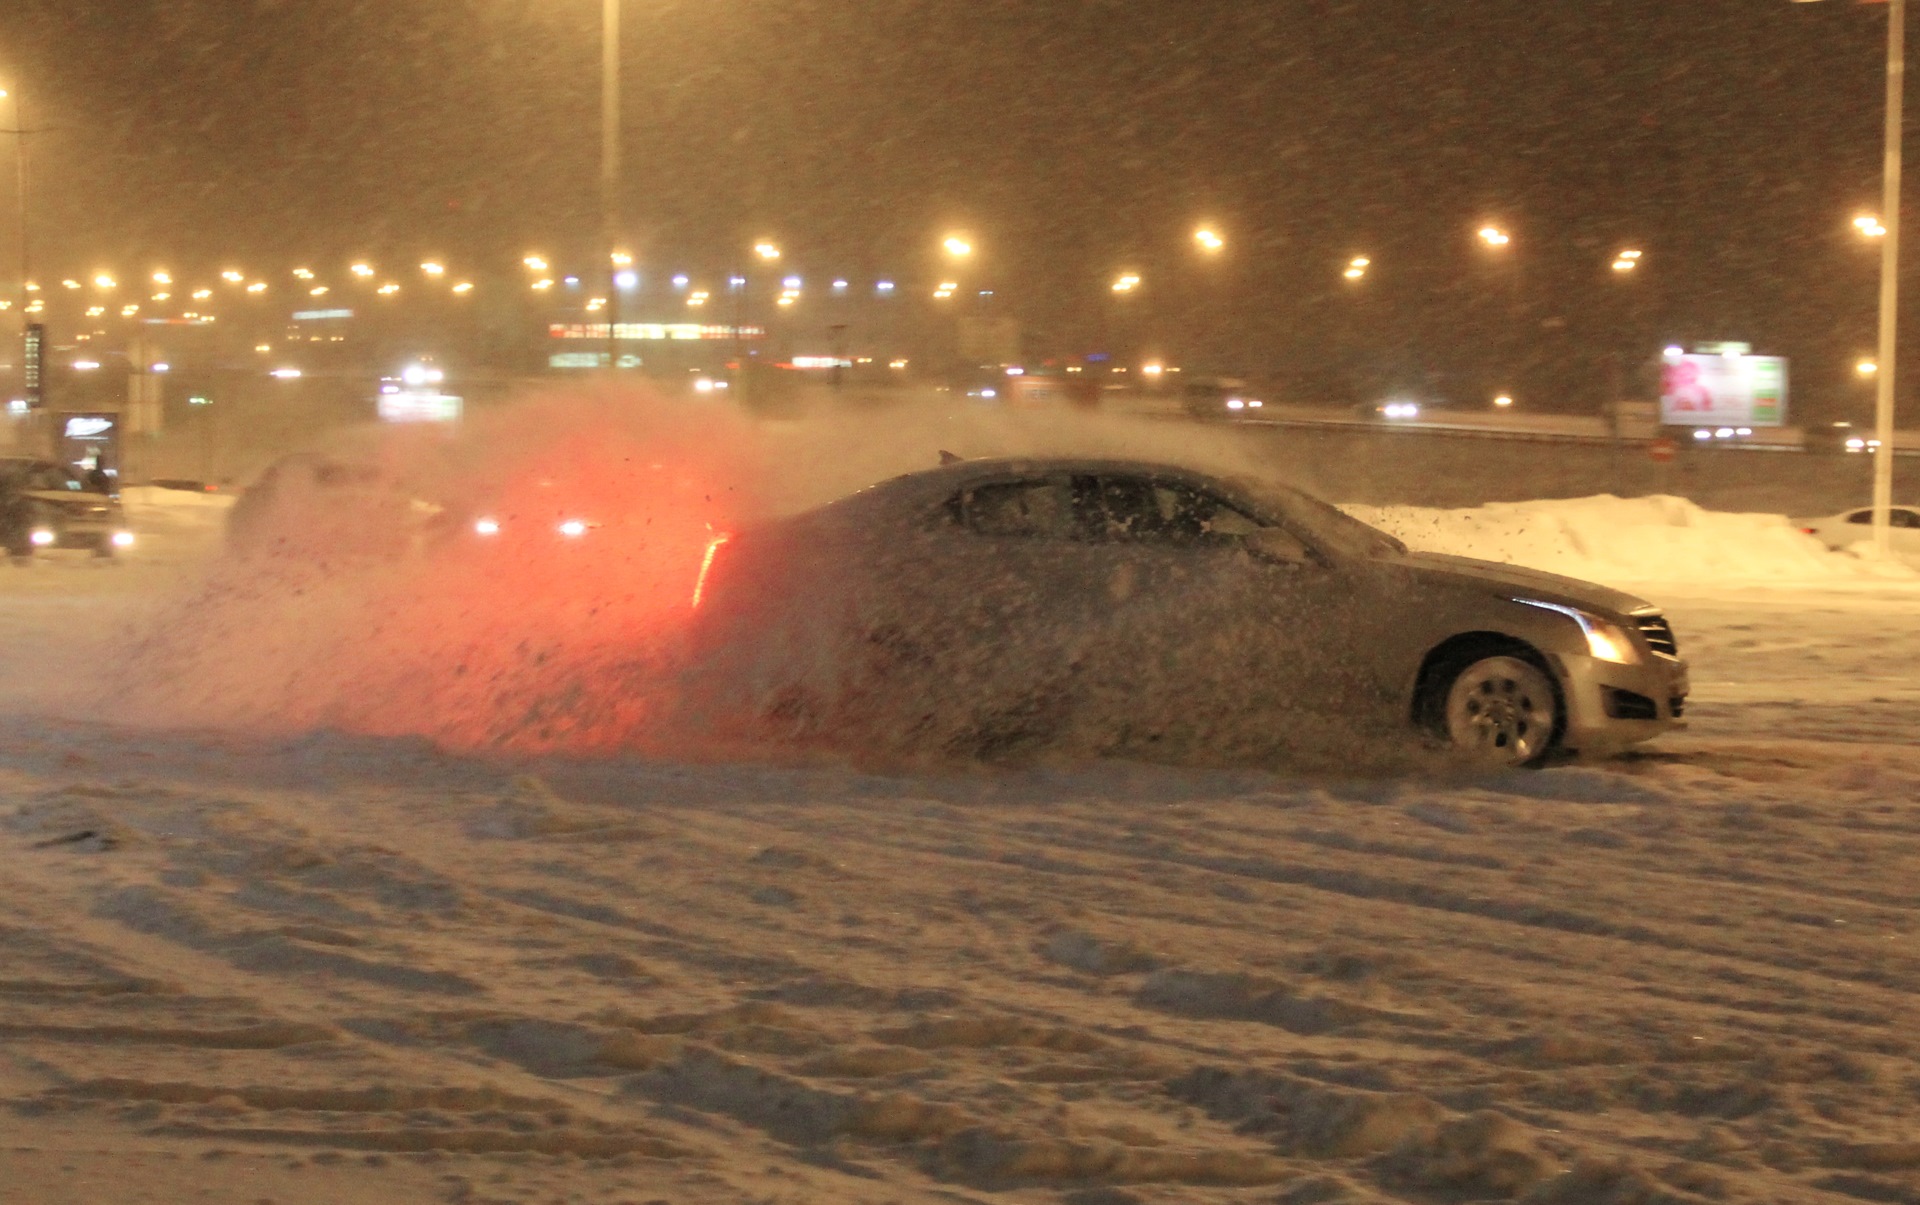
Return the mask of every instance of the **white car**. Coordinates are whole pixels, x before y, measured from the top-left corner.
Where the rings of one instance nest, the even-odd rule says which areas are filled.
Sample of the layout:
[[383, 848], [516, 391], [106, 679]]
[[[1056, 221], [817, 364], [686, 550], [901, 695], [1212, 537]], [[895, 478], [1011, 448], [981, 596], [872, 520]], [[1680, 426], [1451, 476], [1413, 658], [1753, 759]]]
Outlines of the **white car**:
[[[1820, 518], [1792, 520], [1802, 531], [1818, 539], [1829, 548], [1838, 551], [1856, 544], [1871, 542], [1872, 537], [1873, 507], [1861, 507]], [[1906, 558], [1920, 558], [1920, 507], [1895, 506], [1890, 509], [1890, 544], [1893, 552]]]

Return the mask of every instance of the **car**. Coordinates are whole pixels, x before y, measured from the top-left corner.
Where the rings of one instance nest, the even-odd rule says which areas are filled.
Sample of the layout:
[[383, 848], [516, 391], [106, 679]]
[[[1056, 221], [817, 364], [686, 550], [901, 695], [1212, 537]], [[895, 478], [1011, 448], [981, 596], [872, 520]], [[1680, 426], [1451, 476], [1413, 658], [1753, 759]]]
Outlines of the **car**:
[[1365, 733], [1448, 747], [1481, 767], [1538, 766], [1572, 753], [1609, 753], [1681, 725], [1689, 679], [1669, 622], [1654, 605], [1616, 590], [1513, 566], [1421, 553], [1300, 490], [1140, 461], [999, 459], [951, 463], [884, 482], [802, 514], [748, 525], [685, 552], [695, 623], [692, 697], [715, 725], [745, 724], [735, 735], [850, 743], [855, 748], [994, 758], [1078, 743], [1104, 756], [1201, 761], [1250, 757], [1314, 730], [1335, 741]]
[[[1803, 518], [1790, 520], [1804, 532], [1819, 540], [1831, 550], [1840, 551], [1857, 544], [1869, 543], [1872, 539], [1873, 507], [1851, 509], [1820, 518]], [[1894, 506], [1889, 509], [1890, 547], [1895, 554], [1911, 558], [1920, 557], [1920, 507]]]
[[242, 556], [276, 555], [302, 559], [393, 559], [420, 543], [436, 507], [418, 498], [392, 474], [377, 463], [324, 452], [296, 452], [274, 460], [238, 498], [227, 515], [226, 540], [229, 551]]
[[117, 498], [93, 489], [68, 467], [50, 461], [28, 458], [0, 458], [0, 541], [10, 557], [19, 560], [32, 557], [38, 551], [57, 548], [84, 549], [103, 559], [132, 546], [135, 538]]

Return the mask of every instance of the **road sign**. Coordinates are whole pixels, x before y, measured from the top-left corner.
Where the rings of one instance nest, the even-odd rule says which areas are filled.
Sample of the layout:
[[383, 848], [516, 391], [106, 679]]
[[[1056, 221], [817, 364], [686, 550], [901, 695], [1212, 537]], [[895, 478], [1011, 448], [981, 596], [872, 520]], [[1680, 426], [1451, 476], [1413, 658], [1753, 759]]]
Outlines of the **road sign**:
[[1664, 437], [1659, 437], [1650, 441], [1647, 446], [1647, 453], [1651, 461], [1657, 464], [1666, 464], [1672, 462], [1677, 454], [1678, 446], [1674, 440]]

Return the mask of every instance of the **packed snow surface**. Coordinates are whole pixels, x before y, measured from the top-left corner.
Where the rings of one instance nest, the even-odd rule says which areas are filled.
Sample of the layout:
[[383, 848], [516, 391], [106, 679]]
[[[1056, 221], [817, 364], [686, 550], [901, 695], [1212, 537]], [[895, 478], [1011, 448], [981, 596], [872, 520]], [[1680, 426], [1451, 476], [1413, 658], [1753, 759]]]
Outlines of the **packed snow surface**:
[[[1920, 979], [1920, 759], [1910, 719], [1920, 692], [1920, 586], [1806, 547], [1762, 518], [1704, 515], [1669, 501], [1542, 503], [1497, 520], [1391, 511], [1374, 519], [1449, 550], [1633, 582], [1670, 611], [1694, 670], [1693, 728], [1623, 759], [1481, 780], [1085, 765], [913, 773], [555, 753], [473, 756], [406, 736], [109, 721], [75, 708], [114, 667], [124, 625], [193, 620], [164, 599], [203, 589], [223, 504], [155, 490], [136, 514], [143, 543], [117, 568], [59, 555], [0, 575], [0, 858], [0, 1200], [27, 1202], [948, 1202], [1852, 1202], [1920, 1197], [1920, 1044], [1911, 1021]], [[1659, 559], [1628, 559], [1637, 530]]]

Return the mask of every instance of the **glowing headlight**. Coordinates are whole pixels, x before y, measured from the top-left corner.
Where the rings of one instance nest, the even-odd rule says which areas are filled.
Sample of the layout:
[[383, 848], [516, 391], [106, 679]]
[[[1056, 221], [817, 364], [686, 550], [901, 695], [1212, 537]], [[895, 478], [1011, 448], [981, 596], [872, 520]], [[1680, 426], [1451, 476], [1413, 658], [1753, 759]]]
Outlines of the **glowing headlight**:
[[131, 547], [135, 542], [134, 532], [124, 530], [113, 532], [111, 539], [112, 544], [117, 547], [124, 548]]
[[1577, 623], [1585, 635], [1590, 653], [1595, 659], [1616, 664], [1633, 664], [1639, 661], [1639, 654], [1626, 630], [1619, 625], [1586, 611], [1574, 607], [1526, 598], [1514, 598], [1515, 602], [1565, 615]]
[[32, 530], [29, 537], [32, 544], [36, 546], [49, 546], [56, 542], [56, 532], [46, 528], [37, 528]]
[[579, 520], [568, 520], [558, 525], [558, 530], [561, 534], [570, 538], [577, 538], [583, 535], [587, 529], [587, 524]]
[[483, 536], [490, 536], [497, 535], [501, 529], [500, 523], [496, 520], [491, 518], [481, 518], [475, 522], [474, 527], [476, 534]]

